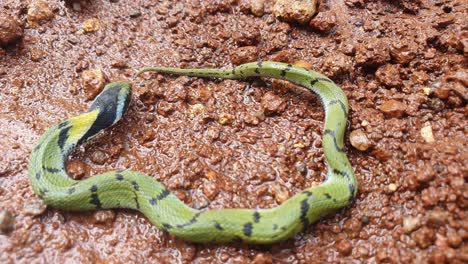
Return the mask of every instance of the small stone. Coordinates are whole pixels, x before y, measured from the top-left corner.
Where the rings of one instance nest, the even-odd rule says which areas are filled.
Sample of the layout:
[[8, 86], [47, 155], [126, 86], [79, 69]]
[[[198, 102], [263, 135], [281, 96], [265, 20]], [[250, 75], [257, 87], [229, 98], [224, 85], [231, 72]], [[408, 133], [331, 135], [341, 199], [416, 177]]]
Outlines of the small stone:
[[90, 158], [92, 162], [96, 163], [94, 164], [103, 165], [107, 160], [107, 156], [105, 152], [98, 150], [94, 152], [93, 153]]
[[306, 24], [310, 21], [313, 16], [317, 11], [317, 7], [318, 1], [316, 0], [276, 0], [273, 9], [273, 14], [278, 18], [287, 22], [296, 22], [300, 24]]
[[407, 108], [407, 106], [399, 101], [395, 100], [388, 100], [390, 101], [386, 101], [380, 106], [380, 110], [386, 115], [390, 117], [399, 118], [401, 118], [406, 110]]
[[43, 50], [35, 48], [32, 48], [30, 51], [30, 57], [31, 61], [35, 62], [39, 62], [46, 54]]
[[397, 190], [398, 186], [396, 184], [392, 183], [388, 185], [388, 191], [391, 193], [395, 192]]
[[424, 87], [423, 89], [422, 87], [423, 93], [427, 96], [428, 96], [433, 92], [433, 88], [428, 87]]
[[385, 41], [377, 38], [372, 38], [364, 40], [365, 42], [357, 46], [356, 51], [355, 60], [358, 65], [370, 68], [377, 67], [386, 63], [390, 59], [390, 55], [388, 45]]
[[172, 104], [165, 101], [162, 101], [158, 104], [157, 113], [165, 117], [167, 117], [176, 110]]
[[103, 89], [107, 81], [107, 79], [105, 75], [101, 69], [95, 69], [93, 70], [89, 70], [83, 71], [82, 76], [81, 74], [82, 80], [82, 86], [85, 92], [86, 98], [88, 100], [90, 100], [96, 97]]
[[453, 229], [449, 229], [447, 232], [447, 241], [449, 245], [453, 248], [458, 248], [462, 244], [463, 240], [461, 236], [454, 230]]
[[299, 60], [294, 63], [294, 66], [299, 67], [301, 67], [311, 70], [313, 69], [313, 66], [308, 62], [303, 60]]
[[40, 24], [41, 22], [49, 20], [53, 18], [54, 18], [54, 14], [49, 6], [46, 1], [40, 0], [34, 0], [29, 6], [27, 16], [28, 23], [33, 27], [34, 27]]
[[339, 52], [336, 52], [326, 57], [323, 63], [322, 69], [324, 74], [330, 77], [334, 77], [342, 75], [348, 73], [352, 70], [352, 61], [350, 57]]
[[401, 65], [407, 64], [413, 60], [416, 57], [418, 45], [414, 42], [407, 43], [398, 41], [394, 42], [393, 42], [392, 46], [390, 49], [390, 54], [392, 58], [392, 60], [399, 64], [403, 64]]
[[188, 110], [188, 114], [189, 118], [194, 118], [199, 115], [205, 112], [205, 106], [203, 104], [199, 103], [196, 104], [192, 105], [191, 105]]
[[352, 146], [357, 149], [361, 151], [365, 151], [369, 149], [371, 145], [371, 143], [366, 134], [361, 130], [355, 130], [350, 133], [350, 141]]
[[112, 210], [100, 210], [95, 212], [94, 211], [93, 217], [94, 223], [101, 224], [109, 224], [114, 222], [116, 217], [116, 215], [114, 211]]
[[22, 28], [20, 23], [15, 19], [13, 17], [2, 14], [1, 16], [0, 14], [0, 46], [6, 46], [12, 44], [16, 42], [23, 37], [23, 28]]
[[7, 233], [14, 229], [15, 218], [10, 211], [6, 210], [0, 210], [0, 232], [3, 233]]
[[435, 142], [434, 135], [433, 137], [432, 127], [429, 125], [428, 125], [424, 127], [420, 130], [421, 135], [426, 143], [430, 143]]
[[250, 3], [250, 10], [255, 16], [259, 17], [263, 16], [264, 12], [264, 8], [265, 0], [251, 0]]
[[195, 198], [192, 204], [192, 208], [200, 210], [206, 208], [208, 206], [210, 202], [207, 197], [203, 196]]
[[252, 264], [269, 264], [273, 263], [272, 257], [273, 258], [271, 254], [265, 253], [258, 253], [254, 258], [251, 263]]
[[427, 213], [427, 224], [433, 226], [442, 226], [447, 222], [448, 218], [448, 214], [440, 209], [435, 209]]
[[25, 214], [35, 216], [40, 215], [45, 212], [46, 208], [47, 210], [47, 205], [41, 200], [31, 200], [33, 201], [28, 201], [25, 205], [23, 209]]
[[353, 248], [351, 243], [347, 240], [341, 240], [337, 245], [337, 249], [340, 254], [344, 256], [347, 256], [351, 254]]
[[421, 249], [425, 249], [432, 245], [435, 239], [435, 235], [433, 230], [428, 228], [429, 227], [422, 227], [422, 228], [416, 231], [412, 234], [412, 238]]
[[85, 163], [79, 160], [72, 160], [66, 164], [66, 169], [69, 175], [75, 180], [79, 180], [88, 175], [89, 175], [90, 169], [90, 167]]
[[402, 81], [401, 81], [399, 69], [397, 65], [387, 64], [378, 69], [376, 72], [376, 76], [378, 81], [383, 84], [389, 87], [398, 87], [402, 85]]
[[403, 218], [403, 229], [406, 234], [410, 233], [415, 230], [421, 226], [421, 222], [420, 218], [416, 217], [409, 216]]
[[255, 46], [243, 46], [245, 47], [240, 47], [236, 49], [232, 52], [230, 57], [231, 61], [234, 65], [238, 65], [249, 62], [257, 61], [258, 57], [258, 48]]
[[214, 182], [210, 181], [206, 181], [203, 185], [202, 191], [208, 199], [212, 200], [218, 195], [219, 191], [219, 187]]
[[90, 33], [98, 31], [100, 28], [100, 20], [96, 18], [90, 18], [83, 23], [82, 28], [85, 33]]
[[309, 27], [314, 30], [320, 32], [325, 33], [329, 33], [336, 24], [336, 16], [334, 13], [330, 12], [321, 12], [316, 16], [310, 20]]
[[140, 10], [134, 10], [134, 11], [130, 13], [130, 17], [133, 18], [137, 18], [141, 16], [142, 14]]
[[282, 112], [286, 109], [286, 103], [284, 99], [277, 95], [272, 92], [269, 91], [262, 96], [261, 100], [261, 104], [265, 114], [269, 115], [278, 114]]
[[235, 116], [227, 113], [221, 113], [218, 119], [218, 123], [222, 125], [225, 125], [230, 124], [235, 120]]
[[273, 194], [277, 203], [280, 204], [281, 204], [289, 198], [289, 193], [287, 189], [282, 186], [278, 184], [274, 184], [271, 189], [271, 191]]

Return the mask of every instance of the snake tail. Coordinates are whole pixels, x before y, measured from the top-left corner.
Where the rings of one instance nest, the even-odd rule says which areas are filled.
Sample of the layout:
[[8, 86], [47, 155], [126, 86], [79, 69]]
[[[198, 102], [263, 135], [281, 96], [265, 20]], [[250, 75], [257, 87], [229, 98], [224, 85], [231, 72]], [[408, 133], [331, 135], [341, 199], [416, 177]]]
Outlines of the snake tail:
[[348, 113], [348, 102], [342, 90], [326, 77], [313, 71], [287, 64], [274, 62], [246, 63], [230, 70], [210, 69], [184, 69], [149, 67], [141, 69], [138, 74], [149, 71], [192, 76], [238, 79], [257, 76], [274, 78], [287, 80], [313, 91], [320, 99], [325, 110], [325, 118], [322, 144], [328, 169], [327, 178], [322, 184], [297, 193], [277, 207], [266, 209], [229, 208], [223, 209], [197, 210], [186, 205], [164, 186], [153, 178], [142, 173], [128, 170], [108, 172], [78, 181], [69, 177], [65, 169], [65, 163], [68, 156], [74, 148], [120, 120], [127, 109], [131, 99], [131, 85], [126, 82], [117, 82], [108, 84], [95, 100], [87, 112], [70, 118], [48, 129], [41, 137], [31, 153], [28, 175], [34, 191], [50, 206], [64, 210], [78, 211], [114, 208], [127, 208], [137, 210], [143, 213], [149, 221], [157, 227], [184, 240], [195, 242], [223, 243], [237, 241], [258, 244], [268, 244], [287, 239], [324, 216], [348, 205], [357, 192], [357, 183], [351, 166], [344, 152], [343, 141]]

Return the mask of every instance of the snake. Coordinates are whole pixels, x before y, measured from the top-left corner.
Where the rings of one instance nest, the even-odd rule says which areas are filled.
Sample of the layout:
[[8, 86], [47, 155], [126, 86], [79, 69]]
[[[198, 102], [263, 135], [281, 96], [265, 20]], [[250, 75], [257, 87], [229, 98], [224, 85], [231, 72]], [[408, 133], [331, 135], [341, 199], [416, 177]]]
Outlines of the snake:
[[93, 101], [88, 111], [65, 120], [47, 129], [31, 152], [28, 170], [28, 176], [34, 191], [48, 206], [67, 211], [84, 211], [101, 209], [124, 208], [138, 210], [156, 227], [182, 240], [198, 243], [223, 243], [238, 242], [250, 244], [270, 244], [290, 238], [316, 221], [350, 204], [357, 192], [357, 181], [344, 149], [344, 138], [349, 112], [348, 101], [343, 91], [330, 79], [319, 73], [303, 67], [284, 63], [267, 61], [259, 61], [242, 64], [230, 69], [186, 69], [163, 67], [145, 67], [140, 69], [136, 76], [149, 72], [165, 74], [224, 79], [245, 79], [251, 77], [260, 77], [285, 80], [314, 92], [321, 101], [325, 114], [322, 143], [327, 170], [326, 179], [320, 184], [301, 191], [297, 193], [276, 207], [251, 209], [244, 208], [196, 209], [187, 205], [163, 185], [152, 177], [139, 172], [128, 170], [119, 170], [107, 172], [80, 180], [74, 180], [67, 173], [65, 164], [69, 155], [75, 147], [96, 136], [100, 131], [117, 123], [124, 115], [131, 101], [132, 92], [131, 83], [127, 81], [112, 82], [106, 85], [99, 95]]

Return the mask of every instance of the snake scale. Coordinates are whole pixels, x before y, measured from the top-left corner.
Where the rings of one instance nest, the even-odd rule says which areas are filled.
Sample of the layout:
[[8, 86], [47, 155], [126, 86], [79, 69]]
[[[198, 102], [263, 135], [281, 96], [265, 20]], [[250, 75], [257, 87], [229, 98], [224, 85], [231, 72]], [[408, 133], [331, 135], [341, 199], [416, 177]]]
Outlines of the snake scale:
[[343, 91], [325, 76], [305, 68], [277, 62], [254, 62], [240, 65], [230, 70], [214, 69], [186, 69], [155, 67], [142, 68], [137, 74], [150, 71], [169, 74], [228, 79], [243, 79], [249, 77], [266, 77], [286, 80], [311, 90], [320, 98], [325, 111], [325, 117], [322, 144], [328, 170], [326, 180], [321, 184], [298, 193], [276, 207], [268, 209], [246, 209], [234, 208], [203, 210], [196, 210], [186, 205], [165, 187], [151, 177], [142, 173], [128, 170], [108, 172], [78, 181], [69, 177], [65, 169], [66, 158], [76, 146], [95, 136], [100, 131], [113, 125], [121, 119], [129, 105], [131, 96], [131, 85], [127, 82], [115, 82], [108, 84], [96, 98], [87, 112], [70, 118], [48, 129], [42, 136], [32, 151], [29, 166], [29, 177], [34, 191], [50, 206], [64, 210], [80, 211], [107, 208], [130, 208], [142, 212], [153, 225], [181, 239], [196, 242], [225, 242], [240, 241], [257, 244], [268, 244], [287, 239], [322, 217], [347, 205], [357, 192], [357, 183], [351, 166], [344, 151], [343, 141], [348, 115], [348, 101]]

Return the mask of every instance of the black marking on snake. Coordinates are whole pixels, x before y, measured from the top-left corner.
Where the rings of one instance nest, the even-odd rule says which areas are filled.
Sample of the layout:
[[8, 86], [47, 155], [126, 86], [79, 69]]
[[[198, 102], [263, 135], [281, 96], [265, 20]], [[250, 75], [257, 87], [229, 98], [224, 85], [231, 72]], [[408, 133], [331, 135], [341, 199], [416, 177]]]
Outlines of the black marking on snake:
[[137, 182], [136, 181], [132, 181], [133, 188], [137, 191], [139, 191], [139, 186]]
[[324, 193], [324, 195], [326, 198], [327, 199], [331, 199], [332, 196], [328, 193]]
[[155, 198], [151, 198], [149, 201], [151, 205], [154, 205], [152, 206], [156, 205], [157, 201]]
[[90, 190], [92, 193], [96, 193], [97, 191], [97, 185], [92, 185], [90, 189]]
[[163, 230], [166, 231], [170, 230], [172, 227], [172, 225], [165, 223], [163, 223], [162, 226]]
[[39, 143], [34, 147], [33, 152], [36, 152], [41, 148], [42, 144], [40, 143]]
[[261, 216], [259, 212], [255, 211], [253, 215], [253, 219], [255, 223], [259, 223]]
[[90, 203], [95, 205], [97, 208], [101, 208], [101, 203], [97, 193], [93, 193], [92, 195], [91, 193], [91, 199]]
[[222, 231], [223, 230], [225, 229], [217, 222], [215, 222], [214, 227], [217, 229]]
[[68, 133], [71, 128], [71, 126], [63, 128], [60, 131], [58, 140], [58, 144], [61, 150], [63, 150], [64, 147], [66, 142], [69, 137], [69, 135]]
[[58, 127], [60, 129], [65, 127], [70, 123], [68, 121], [64, 121], [60, 123], [59, 122]]
[[308, 226], [309, 224], [309, 219], [307, 218], [307, 214], [309, 210], [308, 198], [307, 200], [307, 198], [303, 200], [302, 200], [300, 204], [301, 204], [300, 211], [301, 209], [300, 218], [300, 219], [304, 227]]
[[333, 139], [334, 144], [337, 151], [338, 150], [340, 152], [344, 152], [343, 148], [340, 148], [338, 145], [338, 144], [335, 133], [333, 130], [326, 129], [324, 132], [324, 135], [330, 135]]
[[341, 171], [337, 169], [333, 169], [333, 173], [340, 175], [346, 178], [348, 182], [348, 186], [349, 190], [352, 195], [351, 195], [350, 199], [354, 196], [355, 190], [355, 186], [352, 182], [351, 176], [346, 172], [345, 171]]
[[232, 70], [232, 75], [235, 75], [236, 74], [236, 70], [235, 66]]
[[309, 197], [313, 195], [313, 193], [307, 190], [303, 191], [302, 193], [307, 195]]
[[262, 68], [262, 61], [258, 61], [257, 64], [258, 68], [255, 68], [254, 72], [257, 74], [260, 74], [260, 68]]
[[312, 87], [319, 81], [318, 78], [316, 79], [311, 80], [310, 84]]
[[249, 222], [249, 223], [244, 224], [243, 231], [244, 235], [248, 237], [250, 237], [252, 233], [252, 229], [253, 229], [252, 223]]
[[293, 65], [289, 64], [284, 68], [283, 69], [280, 74], [282, 77], [285, 77], [288, 70], [289, 72], [292, 66]]
[[48, 172], [51, 173], [57, 173], [61, 171], [60, 169], [49, 167], [43, 166], [43, 169]]
[[39, 179], [43, 176], [39, 173], [36, 173], [36, 179], [40, 180]]
[[116, 174], [116, 178], [118, 181], [122, 181], [124, 178], [125, 177], [121, 174]]
[[40, 192], [41, 197], [44, 196], [48, 191], [49, 193], [49, 190], [45, 188], [41, 189]]
[[[89, 111], [90, 112], [97, 110], [99, 111], [96, 119], [91, 126], [84, 136], [80, 139], [80, 143], [93, 136], [103, 129], [108, 127], [112, 125], [116, 118], [118, 103], [119, 91], [122, 89], [115, 88], [104, 90], [96, 99], [95, 99], [90, 108]], [[125, 106], [123, 111], [125, 111], [127, 107], [129, 102], [129, 97], [125, 102]]]
[[327, 105], [330, 106], [331, 106], [335, 104], [339, 103], [341, 108], [342, 108], [344, 114], [346, 118], [348, 117], [348, 113], [346, 107], [342, 101], [338, 100], [333, 100]]
[[97, 185], [92, 185], [90, 189], [91, 193], [92, 192], [91, 196], [91, 200], [90, 203], [95, 205], [97, 208], [101, 208], [101, 203], [97, 193]]
[[167, 197], [170, 193], [171, 192], [167, 189], [165, 189], [157, 196], [157, 200], [159, 201]]
[[75, 188], [73, 187], [72, 187], [68, 189], [68, 194], [73, 194], [75, 192]]
[[277, 230], [278, 229], [278, 225], [277, 224], [273, 224], [273, 230]]
[[140, 209], [140, 207], [138, 199], [138, 195], [134, 192], [135, 196], [134, 198], [137, 210], [138, 209]]
[[195, 224], [197, 222], [197, 218], [201, 215], [202, 212], [199, 212], [197, 213], [193, 216], [191, 220], [190, 220], [186, 223], [175, 226], [178, 228], [183, 228], [190, 225]]
[[286, 226], [282, 226], [281, 229], [282, 231], [286, 231], [287, 230]]

